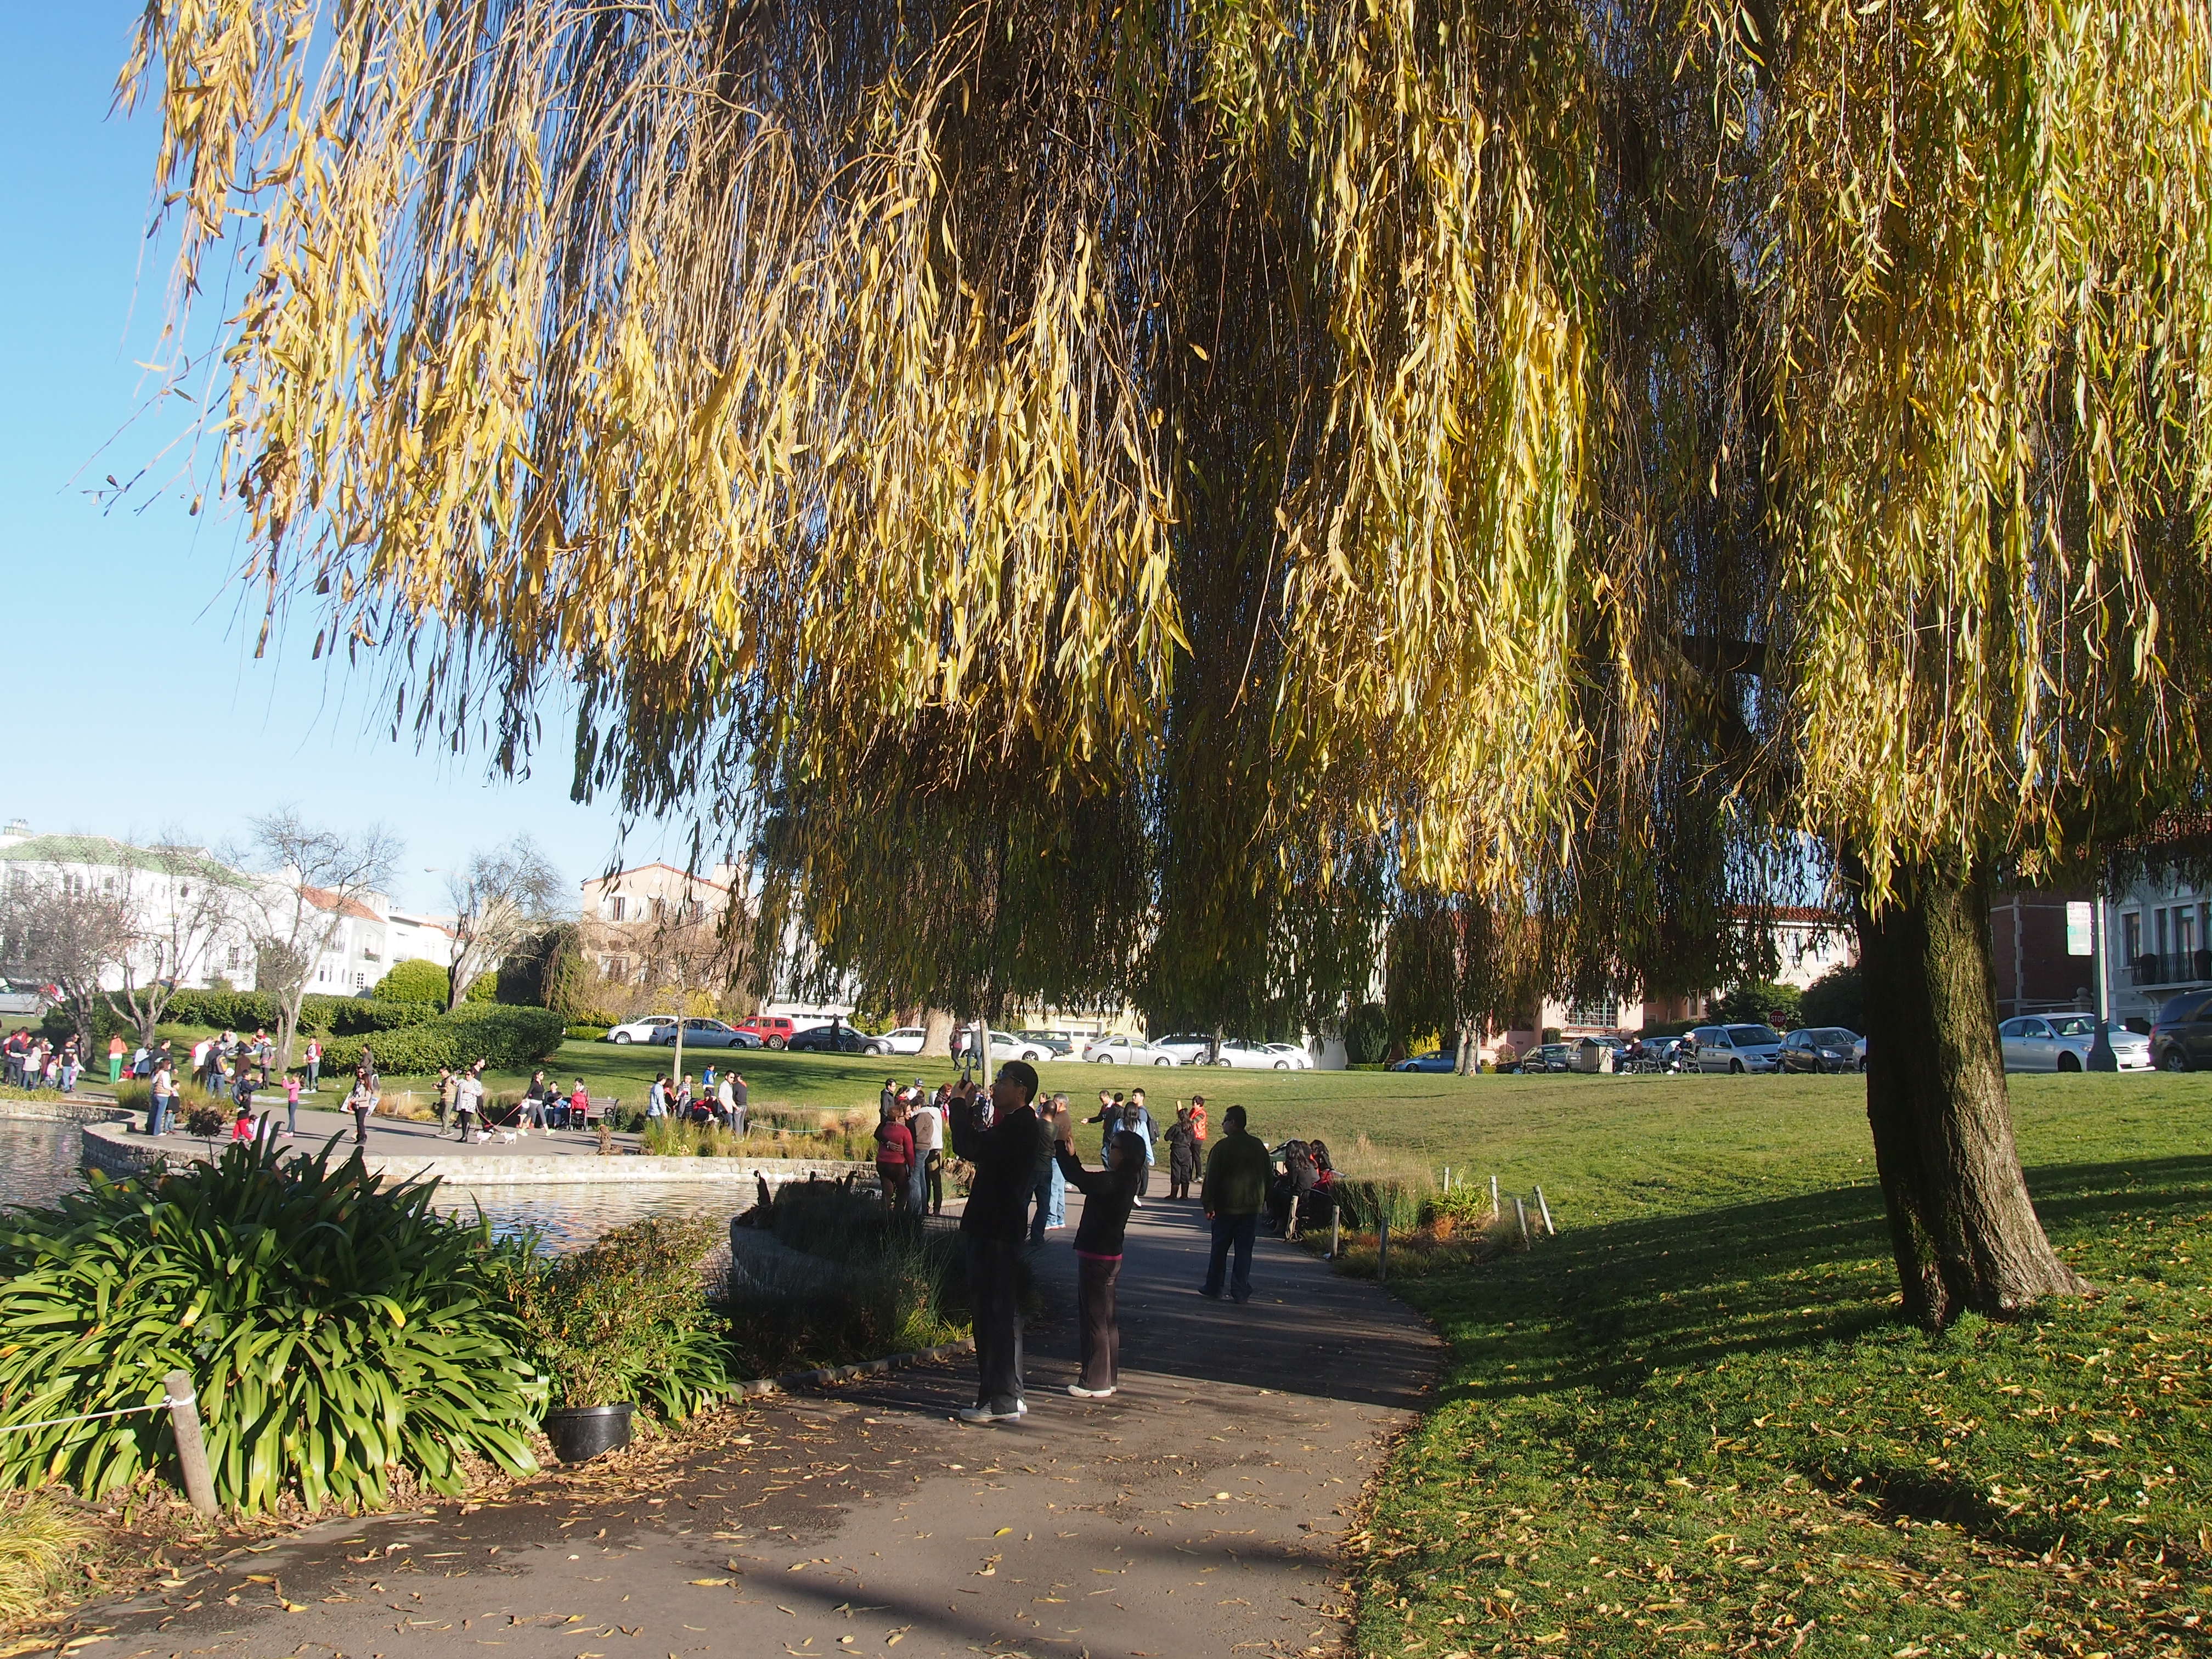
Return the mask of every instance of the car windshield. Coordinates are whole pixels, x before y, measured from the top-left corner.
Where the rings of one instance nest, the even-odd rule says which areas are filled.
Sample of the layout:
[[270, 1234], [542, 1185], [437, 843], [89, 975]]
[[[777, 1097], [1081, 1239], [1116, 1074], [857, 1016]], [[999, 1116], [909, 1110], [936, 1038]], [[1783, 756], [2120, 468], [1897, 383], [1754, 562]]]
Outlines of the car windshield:
[[1726, 1032], [1731, 1041], [1740, 1046], [1772, 1045], [1780, 1043], [1780, 1036], [1771, 1027], [1761, 1024], [1728, 1026]]
[[2090, 1036], [2094, 1036], [2094, 1020], [2087, 1015], [2058, 1016], [2051, 1019], [2051, 1024], [2058, 1036], [2063, 1037]]
[[1856, 1034], [1842, 1028], [1820, 1028], [1798, 1034], [1802, 1036], [1807, 1043], [1818, 1046], [1839, 1047], [1850, 1046], [1856, 1042]]

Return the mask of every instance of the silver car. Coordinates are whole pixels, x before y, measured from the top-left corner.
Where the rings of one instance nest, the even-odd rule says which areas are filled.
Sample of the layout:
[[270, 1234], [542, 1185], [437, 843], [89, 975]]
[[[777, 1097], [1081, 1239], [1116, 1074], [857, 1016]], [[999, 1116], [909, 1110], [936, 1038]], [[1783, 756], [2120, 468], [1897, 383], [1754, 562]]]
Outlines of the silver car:
[[1762, 1023], [1699, 1027], [1689, 1035], [1699, 1071], [1736, 1073], [1775, 1072], [1778, 1067], [1778, 1056], [1783, 1040], [1779, 1033]]
[[[2003, 1022], [1998, 1029], [2006, 1072], [2083, 1072], [2095, 1036], [2095, 1017], [2087, 1012], [2069, 1012], [2041, 1016], [2021, 1016]], [[2109, 1029], [2109, 1038], [2121, 1071], [2148, 1071], [2154, 1068], [2149, 1038], [2115, 1024]]]

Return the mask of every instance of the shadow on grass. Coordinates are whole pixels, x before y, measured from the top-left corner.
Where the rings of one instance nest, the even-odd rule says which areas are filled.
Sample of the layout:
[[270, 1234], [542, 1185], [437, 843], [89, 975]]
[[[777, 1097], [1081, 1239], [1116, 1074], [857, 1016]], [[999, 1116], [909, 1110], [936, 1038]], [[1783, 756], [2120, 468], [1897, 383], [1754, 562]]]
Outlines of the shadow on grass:
[[[1442, 1401], [1524, 1396], [1585, 1388], [1632, 1391], [1657, 1370], [1711, 1365], [1734, 1356], [1816, 1348], [1898, 1326], [1900, 1316], [1881, 1191], [1869, 1182], [1775, 1200], [1578, 1229], [1479, 1269], [1412, 1283], [1402, 1292], [1446, 1328], [1479, 1330], [1481, 1341], [1510, 1344], [1513, 1363], [1466, 1365], [1441, 1391]], [[2212, 1207], [2212, 1157], [2172, 1157], [2118, 1164], [2043, 1165], [2029, 1171], [2029, 1186], [2048, 1231], [2094, 1278], [2099, 1243], [2117, 1218]]]

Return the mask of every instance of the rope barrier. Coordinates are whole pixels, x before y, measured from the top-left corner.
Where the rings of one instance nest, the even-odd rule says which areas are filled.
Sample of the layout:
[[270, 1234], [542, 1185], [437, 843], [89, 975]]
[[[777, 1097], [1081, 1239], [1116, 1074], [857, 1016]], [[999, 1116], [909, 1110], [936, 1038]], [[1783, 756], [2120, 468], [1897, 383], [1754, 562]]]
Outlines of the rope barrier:
[[196, 1402], [196, 1393], [179, 1397], [165, 1396], [161, 1401], [143, 1406], [21, 1424], [0, 1425], [0, 1433], [27, 1431], [84, 1421], [102, 1419], [143, 1412], [167, 1410]]

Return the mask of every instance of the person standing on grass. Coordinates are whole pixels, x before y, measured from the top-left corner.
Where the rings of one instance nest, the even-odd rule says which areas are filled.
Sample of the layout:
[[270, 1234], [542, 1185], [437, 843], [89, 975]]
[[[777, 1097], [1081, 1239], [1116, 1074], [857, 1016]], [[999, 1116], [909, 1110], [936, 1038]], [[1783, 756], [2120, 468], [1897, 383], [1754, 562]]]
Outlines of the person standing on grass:
[[1194, 1093], [1191, 1111], [1195, 1152], [1198, 1162], [1202, 1168], [1207, 1149], [1208, 1123], [1208, 1109], [1204, 1095]]
[[1042, 1245], [1046, 1231], [1065, 1225], [1066, 1181], [1057, 1162], [1056, 1124], [1069, 1106], [1066, 1096], [1056, 1093], [1039, 1126], [1040, 1160], [1030, 1194], [1033, 1208], [1028, 1238], [1032, 1246]]
[[1259, 1217], [1273, 1174], [1273, 1161], [1265, 1145], [1246, 1131], [1247, 1115], [1243, 1106], [1231, 1106], [1224, 1115], [1224, 1133], [1207, 1157], [1200, 1194], [1202, 1207], [1212, 1224], [1211, 1255], [1201, 1295], [1218, 1301], [1223, 1293], [1224, 1273], [1232, 1249], [1236, 1262], [1227, 1287], [1233, 1301], [1242, 1305], [1251, 1296], [1250, 1264]]
[[877, 1170], [884, 1208], [893, 1212], [908, 1208], [915, 1151], [912, 1133], [907, 1123], [908, 1109], [905, 1101], [894, 1099], [888, 1116], [875, 1130]]
[[[1040, 1121], [1034, 1103], [1038, 1088], [1037, 1074], [1027, 1062], [1012, 1060], [1001, 1066], [987, 1100], [976, 1081], [964, 1078], [954, 1091], [951, 1123], [953, 1151], [975, 1170], [960, 1227], [966, 1259], [979, 1375], [976, 1403], [958, 1412], [960, 1421], [973, 1424], [1016, 1420], [1024, 1413], [1018, 1278], [1024, 1198], [1032, 1188]], [[994, 1115], [988, 1128], [980, 1121], [987, 1104]]]
[[368, 1119], [376, 1111], [380, 1099], [375, 1075], [365, 1066], [356, 1073], [356, 1081], [344, 1103], [344, 1108], [354, 1115], [356, 1126], [356, 1147], [366, 1147]]
[[1070, 1395], [1099, 1400], [1111, 1396], [1118, 1388], [1117, 1285], [1127, 1222], [1133, 1205], [1145, 1151], [1133, 1132], [1119, 1132], [1109, 1146], [1105, 1170], [1087, 1170], [1073, 1149], [1073, 1123], [1063, 1097], [1058, 1100], [1052, 1128], [1056, 1139], [1055, 1163], [1066, 1182], [1082, 1193], [1085, 1200], [1073, 1246], [1078, 1260], [1078, 1301], [1081, 1381], [1067, 1386]]
[[717, 1117], [732, 1133], [742, 1133], [738, 1127], [734, 1084], [730, 1074], [725, 1073], [714, 1085], [717, 1105]]
[[318, 1040], [311, 1036], [306, 1048], [306, 1091], [312, 1093], [319, 1092], [319, 1076], [323, 1056], [323, 1050]]
[[108, 1076], [111, 1085], [119, 1084], [126, 1047], [119, 1035], [111, 1036], [108, 1048]]

